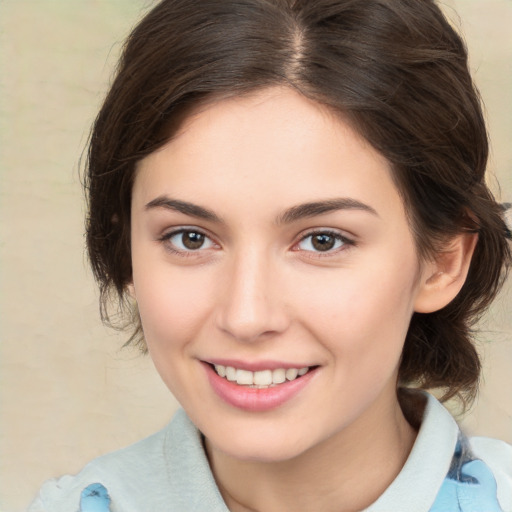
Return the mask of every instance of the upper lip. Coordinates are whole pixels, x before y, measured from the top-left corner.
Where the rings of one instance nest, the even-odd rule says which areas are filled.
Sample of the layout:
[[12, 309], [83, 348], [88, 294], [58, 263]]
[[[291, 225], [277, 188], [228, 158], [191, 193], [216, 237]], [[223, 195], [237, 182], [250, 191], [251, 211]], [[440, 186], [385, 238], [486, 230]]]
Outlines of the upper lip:
[[300, 363], [294, 363], [272, 360], [246, 361], [234, 359], [214, 358], [210, 359], [202, 359], [203, 362], [213, 365], [229, 366], [238, 369], [246, 370], [254, 372], [258, 371], [267, 370], [284, 369], [297, 368], [297, 369], [314, 366], [315, 365]]

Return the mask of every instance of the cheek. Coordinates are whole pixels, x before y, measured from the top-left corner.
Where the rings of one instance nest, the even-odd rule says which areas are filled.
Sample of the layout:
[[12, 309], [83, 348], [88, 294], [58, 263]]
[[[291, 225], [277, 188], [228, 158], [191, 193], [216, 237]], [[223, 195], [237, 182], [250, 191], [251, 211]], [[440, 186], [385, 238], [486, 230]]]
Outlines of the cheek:
[[199, 332], [207, 323], [211, 302], [211, 290], [204, 278], [195, 280], [181, 271], [171, 271], [167, 265], [150, 264], [146, 261], [142, 270], [134, 264], [134, 283], [140, 317], [149, 354], [160, 376], [177, 400], [181, 403], [186, 403], [190, 392], [199, 397], [202, 389], [196, 388], [198, 381], [190, 378], [198, 368], [193, 364], [194, 342], [199, 336]]
[[150, 350], [173, 350], [188, 343], [201, 327], [212, 303], [212, 284], [206, 272], [200, 273], [173, 269], [168, 266], [156, 263], [152, 265], [148, 263], [140, 270], [134, 263], [134, 283], [139, 311], [147, 343]]
[[417, 266], [414, 258], [397, 258], [377, 258], [379, 264], [343, 269], [324, 281], [327, 287], [322, 287], [318, 281], [315, 285], [310, 284], [309, 293], [303, 303], [303, 310], [315, 321], [310, 323], [310, 330], [315, 331], [318, 338], [324, 340], [330, 350], [348, 358], [359, 358], [358, 365], [364, 358], [371, 364], [387, 361], [394, 364], [401, 352], [413, 310], [416, 285]]
[[414, 285], [408, 280], [402, 280], [398, 276], [383, 272], [374, 273], [370, 272], [352, 273], [348, 271], [346, 276], [341, 274], [329, 280], [330, 284], [328, 291], [318, 289], [320, 283], [316, 283], [317, 286], [310, 286], [304, 305], [315, 310], [315, 315], [322, 318], [329, 323], [339, 324], [350, 330], [351, 328], [360, 330], [362, 323], [368, 328], [381, 328], [380, 321], [385, 323], [403, 320], [407, 321], [412, 313], [414, 300]]

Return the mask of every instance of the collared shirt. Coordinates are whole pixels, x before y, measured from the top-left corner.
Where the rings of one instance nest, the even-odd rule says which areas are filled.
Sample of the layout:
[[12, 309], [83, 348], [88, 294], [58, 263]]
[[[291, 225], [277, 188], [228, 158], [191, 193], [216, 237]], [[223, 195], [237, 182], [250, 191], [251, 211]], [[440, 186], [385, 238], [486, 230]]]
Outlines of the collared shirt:
[[[129, 447], [95, 459], [76, 476], [67, 476], [45, 483], [28, 512], [79, 512], [82, 501], [82, 512], [90, 510], [110, 512], [229, 512], [216, 484], [206, 457], [200, 433], [183, 410], [179, 410], [169, 425], [159, 432]], [[512, 512], [512, 446], [502, 441], [480, 437], [466, 438], [448, 411], [432, 395], [428, 395], [416, 441], [402, 470], [382, 495], [365, 510], [371, 512]]]

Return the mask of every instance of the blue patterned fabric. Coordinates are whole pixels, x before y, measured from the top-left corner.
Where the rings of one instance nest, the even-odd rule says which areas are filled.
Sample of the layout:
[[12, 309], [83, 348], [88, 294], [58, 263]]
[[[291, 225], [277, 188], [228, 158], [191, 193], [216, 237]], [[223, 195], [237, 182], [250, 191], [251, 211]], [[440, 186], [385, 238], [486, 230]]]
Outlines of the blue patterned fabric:
[[497, 501], [497, 485], [494, 477], [488, 466], [482, 461], [475, 458], [471, 452], [466, 438], [460, 435], [456, 447], [450, 468], [433, 505], [429, 512], [504, 512]]
[[89, 485], [81, 492], [79, 512], [110, 512], [110, 504], [111, 500], [107, 490], [101, 483], [94, 483]]
[[[467, 438], [460, 434], [448, 473], [438, 493], [435, 501], [429, 512], [504, 512], [500, 506], [497, 497], [497, 484], [492, 472], [484, 462], [476, 458], [471, 451]], [[81, 492], [79, 512], [110, 512], [111, 499], [106, 488], [101, 483], [92, 483]]]

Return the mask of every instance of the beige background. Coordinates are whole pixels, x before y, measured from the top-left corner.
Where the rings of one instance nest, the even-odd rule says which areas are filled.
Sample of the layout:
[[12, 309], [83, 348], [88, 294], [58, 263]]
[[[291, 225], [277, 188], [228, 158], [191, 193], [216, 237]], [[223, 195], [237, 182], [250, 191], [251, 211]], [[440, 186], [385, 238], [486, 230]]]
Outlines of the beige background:
[[[86, 141], [88, 130], [105, 90], [125, 34], [151, 2], [131, 0], [0, 0], [0, 277], [1, 281], [0, 312], [1, 367], [0, 512], [22, 511], [46, 478], [79, 470], [90, 458], [130, 443], [165, 425], [177, 405], [160, 381], [149, 360], [130, 350], [120, 350], [124, 337], [108, 330], [99, 323], [96, 293], [83, 251], [83, 202], [78, 177], [78, 161]], [[444, 0], [449, 14], [465, 32], [472, 57], [472, 65], [486, 105], [493, 146], [491, 168], [502, 185], [501, 199], [512, 201], [512, 0]], [[480, 401], [464, 421], [471, 432], [503, 438], [512, 443], [512, 287], [511, 282], [490, 316], [481, 337], [486, 366]], [[460, 19], [453, 13], [452, 6], [458, 10]]]

